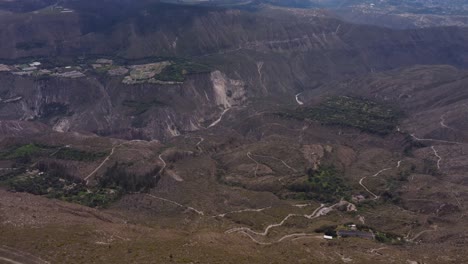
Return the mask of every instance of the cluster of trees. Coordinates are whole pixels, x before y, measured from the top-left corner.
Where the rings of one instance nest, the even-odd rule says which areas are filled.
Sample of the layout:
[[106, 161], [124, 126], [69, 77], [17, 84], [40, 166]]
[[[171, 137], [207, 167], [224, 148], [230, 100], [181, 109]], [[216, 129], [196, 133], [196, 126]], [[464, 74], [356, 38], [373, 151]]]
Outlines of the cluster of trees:
[[338, 172], [334, 166], [320, 166], [317, 170], [309, 169], [307, 171], [308, 178], [306, 182], [293, 184], [289, 188], [291, 191], [303, 193], [305, 199], [316, 199], [325, 202], [333, 202], [337, 201], [342, 198], [347, 196], [350, 189], [345, 183], [343, 179]]
[[98, 185], [101, 188], [107, 188], [116, 189], [123, 193], [145, 192], [152, 188], [154, 188], [159, 180], [160, 176], [158, 173], [160, 169], [158, 167], [148, 173], [142, 175], [138, 175], [129, 172], [124, 164], [116, 163], [106, 171], [103, 177], [100, 178]]
[[7, 184], [10, 189], [20, 192], [26, 192], [38, 195], [44, 195], [50, 198], [59, 199], [92, 207], [104, 207], [115, 201], [126, 193], [145, 192], [155, 187], [159, 179], [159, 167], [148, 173], [142, 175], [138, 175], [128, 172], [125, 164], [116, 163], [106, 171], [104, 175], [99, 181], [98, 185], [94, 187], [88, 187], [84, 181], [69, 174], [64, 166], [58, 163], [53, 162], [39, 162], [36, 166], [38, 173], [29, 173], [22, 171], [23, 173], [13, 175], [7, 179]]
[[391, 107], [365, 99], [346, 96], [330, 97], [317, 107], [305, 107], [284, 113], [278, 113], [278, 115], [287, 118], [292, 118], [301, 120], [308, 119], [317, 121], [325, 125], [330, 125], [356, 128], [362, 131], [374, 134], [382, 135], [386, 135], [394, 131], [399, 120], [403, 114], [401, 111], [396, 110]]

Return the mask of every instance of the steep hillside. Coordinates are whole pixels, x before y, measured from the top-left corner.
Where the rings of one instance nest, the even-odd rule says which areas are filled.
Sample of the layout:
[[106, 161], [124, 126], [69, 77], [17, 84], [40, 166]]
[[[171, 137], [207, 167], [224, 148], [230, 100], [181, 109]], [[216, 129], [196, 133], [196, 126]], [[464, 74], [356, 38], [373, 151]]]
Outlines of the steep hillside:
[[[2, 110], [0, 115], [2, 120], [25, 120], [46, 123], [56, 131], [62, 132], [73, 131], [86, 131], [95, 133], [99, 135], [111, 135], [117, 137], [132, 139], [158, 139], [163, 140], [179, 135], [184, 132], [204, 129], [217, 120], [222, 112], [236, 106], [242, 106], [245, 102], [246, 87], [242, 81], [232, 80], [218, 70], [214, 72], [190, 76], [185, 82], [178, 84], [128, 84], [122, 83], [122, 78], [107, 76], [92, 76], [77, 79], [56, 77], [41, 79], [5, 74], [0, 77], [3, 83], [0, 88], [0, 93], [4, 99], [0, 104]], [[12, 101], [8, 98], [18, 98]]]
[[[278, 1], [249, 1], [237, 3], [230, 1], [207, 2], [140, 0], [61, 1], [57, 4], [44, 1], [0, 2], [19, 9], [0, 13], [0, 209], [0, 261], [11, 263], [242, 263], [466, 263], [468, 184], [465, 171], [468, 165], [468, 123], [465, 118], [468, 107], [468, 29], [451, 27], [399, 30], [347, 23], [332, 17], [328, 11], [289, 7], [308, 5], [309, 1], [289, 1], [281, 8]], [[352, 2], [330, 0], [317, 3], [331, 5]]]

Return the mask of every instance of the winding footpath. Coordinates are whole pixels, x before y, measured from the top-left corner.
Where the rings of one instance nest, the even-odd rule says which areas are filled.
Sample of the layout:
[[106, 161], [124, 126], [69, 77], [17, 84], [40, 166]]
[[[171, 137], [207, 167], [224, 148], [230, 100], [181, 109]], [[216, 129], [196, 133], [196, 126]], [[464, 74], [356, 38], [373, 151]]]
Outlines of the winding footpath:
[[221, 122], [223, 117], [230, 109], [231, 108], [228, 108], [226, 109], [222, 112], [220, 117], [207, 127], [210, 128], [216, 126], [217, 124]]
[[247, 212], [261, 212], [263, 211], [271, 208], [271, 206], [267, 207], [258, 209], [245, 209], [233, 211], [228, 212], [212, 216], [213, 217], [219, 217], [223, 218], [227, 215], [229, 214], [233, 214]]
[[449, 126], [444, 122], [446, 122], [445, 117], [448, 114], [443, 114], [442, 116], [441, 114], [440, 121], [440, 126], [444, 128], [450, 129], [451, 130], [455, 130], [455, 129]]
[[199, 139], [201, 140], [196, 144], [196, 148], [199, 149], [200, 152], [203, 152], [203, 150], [200, 145], [202, 144], [205, 139], [204, 138], [200, 136]]
[[434, 146], [431, 147], [431, 148], [433, 151], [435, 156], [438, 158], [437, 163], [437, 167], [440, 171], [441, 166], [440, 166], [442, 159], [442, 158], [438, 153]]
[[291, 238], [294, 240], [299, 238], [304, 237], [316, 236], [316, 234], [300, 233], [287, 234], [276, 240], [272, 242], [263, 242], [258, 240], [253, 236], [260, 236], [265, 237], [269, 234], [271, 229], [282, 226], [292, 217], [302, 217], [306, 218], [310, 220], [326, 215], [337, 207], [343, 205], [343, 200], [331, 206], [327, 207], [323, 203], [317, 208], [309, 215], [303, 214], [289, 214], [285, 217], [278, 223], [271, 224], [266, 227], [262, 232], [258, 232], [246, 227], [239, 227], [230, 229], [225, 232], [226, 234], [239, 233], [244, 235], [250, 238], [254, 242], [260, 245], [269, 245], [282, 242], [287, 239]]
[[99, 165], [88, 175], [84, 178], [84, 180], [86, 183], [87, 186], [89, 183], [89, 179], [98, 171], [103, 167], [114, 153], [116, 148], [119, 147], [125, 143], [122, 143], [113, 147], [110, 154], [102, 161], [100, 165]]
[[304, 101], [303, 103], [299, 98], [299, 97], [302, 93], [303, 92], [296, 94], [295, 97], [296, 102], [300, 105], [304, 105]]
[[268, 158], [273, 159], [279, 161], [286, 167], [294, 172], [297, 172], [297, 170], [288, 165], [286, 162], [278, 158], [272, 156], [268, 156], [253, 154], [250, 152], [247, 154], [251, 154], [249, 155], [254, 156]]
[[0, 263], [22, 264], [50, 264], [50, 262], [45, 261], [31, 254], [24, 252], [18, 250], [10, 247], [4, 246], [0, 246]]
[[260, 163], [256, 161], [256, 160], [251, 157], [252, 153], [251, 155], [251, 152], [247, 152], [247, 154], [246, 154], [249, 159], [256, 163], [256, 166], [254, 172], [254, 177], [257, 177], [257, 174], [258, 168], [260, 164]]
[[[363, 183], [364, 180], [370, 176], [365, 176], [359, 180], [359, 184], [370, 194], [374, 197], [373, 200], [375, 200], [379, 199], [379, 196], [374, 193], [367, 188]], [[386, 171], [393, 169], [391, 167], [389, 168], [385, 168], [379, 171], [370, 177], [376, 177], [382, 173]], [[396, 168], [398, 168], [401, 166], [402, 160], [401, 160], [397, 162], [397, 164]]]
[[159, 200], [170, 203], [178, 207], [184, 208], [189, 211], [192, 211], [198, 214], [198, 215], [203, 216], [205, 215], [203, 211], [198, 210], [192, 207], [183, 205], [177, 202], [164, 198], [155, 196], [150, 194], [146, 194], [146, 196], [151, 197], [151, 198]]
[[165, 169], [167, 165], [167, 164], [162, 157], [163, 154], [161, 153], [158, 157], [160, 161], [161, 161], [163, 165], [159, 171], [158, 174], [161, 175], [162, 175], [162, 174]]
[[417, 141], [424, 141], [435, 142], [451, 144], [462, 145], [466, 145], [468, 144], [454, 141], [452, 141], [443, 140], [433, 139], [419, 138], [414, 134], [410, 134], [411, 137]]

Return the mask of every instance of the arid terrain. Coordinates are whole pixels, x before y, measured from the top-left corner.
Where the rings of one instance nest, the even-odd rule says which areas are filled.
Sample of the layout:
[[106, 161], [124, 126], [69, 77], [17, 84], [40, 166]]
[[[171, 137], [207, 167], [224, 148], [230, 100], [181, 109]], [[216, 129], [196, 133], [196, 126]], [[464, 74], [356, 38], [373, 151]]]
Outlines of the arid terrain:
[[[468, 30], [464, 26], [380, 27], [377, 23], [360, 24], [336, 15], [344, 10], [329, 6], [325, 1], [247, 1], [241, 4], [230, 1], [113, 1], [0, 1], [0, 116], [0, 263], [421, 263], [466, 263], [468, 188], [466, 173], [468, 165], [468, 89]], [[400, 7], [402, 12], [416, 12], [411, 5]]]

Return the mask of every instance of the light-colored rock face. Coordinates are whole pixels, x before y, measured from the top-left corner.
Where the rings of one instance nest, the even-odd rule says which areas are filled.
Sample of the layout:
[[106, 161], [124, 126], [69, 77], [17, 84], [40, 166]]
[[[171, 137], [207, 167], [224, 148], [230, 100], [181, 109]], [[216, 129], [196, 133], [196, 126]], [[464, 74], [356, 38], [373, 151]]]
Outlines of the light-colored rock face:
[[224, 74], [219, 71], [215, 71], [211, 73], [211, 80], [213, 84], [214, 94], [214, 99], [217, 105], [221, 105], [226, 109], [241, 104], [245, 99], [245, 85], [243, 81], [230, 79]]
[[313, 144], [315, 145], [304, 145], [302, 149], [302, 152], [305, 159], [311, 164], [312, 168], [316, 170], [320, 164], [321, 160], [324, 156], [325, 154], [325, 150], [323, 146], [318, 144]]
[[64, 118], [58, 120], [56, 124], [54, 125], [53, 130], [57, 132], [62, 132], [60, 133], [68, 132], [68, 131], [70, 128], [70, 121], [68, 119]]
[[73, 79], [53, 77], [45, 81], [38, 82], [32, 78], [9, 75], [3, 75], [2, 82], [9, 85], [0, 86], [0, 91], [5, 95], [1, 102], [4, 106], [0, 114], [4, 119], [17, 120], [35, 120], [49, 125], [52, 130], [59, 132], [88, 131], [94, 133], [134, 139], [154, 139], [165, 140], [179, 135], [184, 131], [192, 131], [203, 129], [221, 118], [230, 107], [242, 105], [246, 98], [245, 85], [243, 81], [230, 79], [223, 72], [215, 71], [211, 73], [189, 76], [185, 82], [172, 85], [164, 85], [147, 83], [134, 85], [131, 89], [117, 78], [104, 82], [93, 77]]

